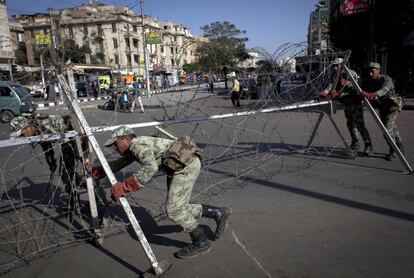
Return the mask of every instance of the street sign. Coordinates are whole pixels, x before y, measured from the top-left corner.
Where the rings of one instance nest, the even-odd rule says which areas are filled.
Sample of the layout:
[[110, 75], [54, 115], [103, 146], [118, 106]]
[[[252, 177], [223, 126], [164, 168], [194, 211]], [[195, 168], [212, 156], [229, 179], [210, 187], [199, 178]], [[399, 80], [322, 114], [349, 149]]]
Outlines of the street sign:
[[47, 45], [51, 44], [51, 38], [50, 34], [36, 34], [35, 37], [36, 45]]
[[157, 32], [149, 32], [147, 35], [147, 36], [146, 40], [147, 44], [160, 44], [162, 41], [161, 37], [161, 33]]

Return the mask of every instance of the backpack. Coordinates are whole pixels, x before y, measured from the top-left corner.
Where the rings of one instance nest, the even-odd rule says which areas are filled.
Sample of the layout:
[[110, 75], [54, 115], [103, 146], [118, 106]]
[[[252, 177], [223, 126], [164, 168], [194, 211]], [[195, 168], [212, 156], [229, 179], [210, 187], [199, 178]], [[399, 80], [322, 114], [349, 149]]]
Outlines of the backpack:
[[192, 159], [196, 156], [201, 158], [202, 151], [196, 145], [192, 137], [188, 136], [184, 136], [175, 141], [163, 156], [162, 164], [172, 170], [178, 171], [183, 169], [191, 163]]

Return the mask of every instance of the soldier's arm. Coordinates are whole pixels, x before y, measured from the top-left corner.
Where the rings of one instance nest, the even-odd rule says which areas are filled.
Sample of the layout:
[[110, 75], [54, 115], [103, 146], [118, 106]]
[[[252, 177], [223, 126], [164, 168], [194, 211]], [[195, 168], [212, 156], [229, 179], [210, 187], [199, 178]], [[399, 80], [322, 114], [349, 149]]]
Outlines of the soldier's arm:
[[131, 163], [135, 161], [134, 157], [131, 155], [127, 156], [123, 156], [115, 160], [108, 162], [109, 165], [113, 172], [115, 173], [131, 164]]
[[386, 95], [393, 90], [394, 90], [394, 85], [392, 79], [388, 76], [384, 76], [384, 82], [380, 89], [375, 92], [379, 98]]
[[158, 164], [155, 157], [154, 153], [151, 147], [147, 145], [141, 144], [140, 143], [139, 147], [131, 149], [132, 152], [141, 164], [142, 165], [134, 174], [138, 182], [142, 185], [143, 185], [149, 181], [155, 175], [158, 170]]

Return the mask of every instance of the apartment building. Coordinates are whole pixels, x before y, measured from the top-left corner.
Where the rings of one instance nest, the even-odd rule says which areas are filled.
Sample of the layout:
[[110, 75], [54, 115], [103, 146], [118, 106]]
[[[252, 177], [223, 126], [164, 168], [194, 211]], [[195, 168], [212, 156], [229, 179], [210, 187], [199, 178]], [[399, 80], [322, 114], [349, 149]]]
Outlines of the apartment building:
[[[52, 10], [48, 13], [40, 13], [28, 15], [15, 15], [12, 20], [19, 23], [23, 26], [29, 65], [37, 64], [36, 55], [39, 55], [39, 50], [43, 47], [36, 44], [36, 35], [41, 34], [51, 36], [51, 44], [54, 39], [57, 47], [62, 47], [69, 39], [74, 41], [85, 53], [84, 64], [99, 64], [108, 66], [114, 71], [124, 74], [143, 75], [145, 70], [144, 63], [144, 50], [142, 18], [126, 7], [116, 5], [97, 3], [89, 3], [77, 7], [58, 10]], [[159, 21], [152, 17], [144, 16], [145, 33], [156, 32], [161, 33], [161, 42], [156, 44], [147, 44], [149, 67], [150, 71], [155, 72], [159, 71], [178, 74], [182, 69], [183, 64], [194, 62], [196, 45], [193, 37], [188, 27], [168, 21]]]
[[14, 56], [13, 49], [13, 42], [11, 38], [9, 26], [8, 17], [6, 6], [6, 1], [4, 0], [0, 0], [0, 55], [0, 64], [3, 63], [7, 64], [8, 62], [13, 60]]

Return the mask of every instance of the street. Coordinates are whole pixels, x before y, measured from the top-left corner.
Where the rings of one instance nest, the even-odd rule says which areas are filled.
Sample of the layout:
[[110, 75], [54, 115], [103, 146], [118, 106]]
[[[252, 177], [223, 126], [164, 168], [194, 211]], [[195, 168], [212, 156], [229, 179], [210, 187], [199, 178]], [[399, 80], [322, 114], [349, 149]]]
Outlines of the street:
[[[380, 129], [369, 114], [365, 112], [366, 124], [373, 140], [374, 156], [353, 159], [349, 156], [333, 126], [325, 116], [308, 153], [303, 153], [319, 114], [312, 111], [291, 111], [170, 125], [163, 127], [176, 136], [191, 134], [203, 151], [202, 170], [192, 194], [192, 202], [231, 207], [233, 212], [229, 227], [220, 241], [214, 241], [215, 222], [204, 218], [199, 220], [212, 243], [211, 251], [192, 260], [179, 260], [172, 254], [190, 242], [190, 238], [168, 219], [164, 211], [166, 192], [165, 176], [160, 173], [140, 191], [129, 194], [127, 198], [158, 260], [167, 260], [173, 265], [163, 277], [412, 277], [414, 273], [414, 177], [403, 173], [404, 167], [397, 158], [390, 162], [384, 159], [388, 149]], [[149, 269], [150, 265], [120, 205], [112, 205], [111, 221], [107, 228], [103, 247], [98, 248], [87, 242], [81, 228], [58, 216], [59, 198], [65, 198], [64, 186], [56, 176], [52, 181], [53, 190], [46, 191], [50, 175], [39, 146], [18, 146], [13, 148], [0, 148], [1, 161], [2, 196], [0, 211], [5, 224], [0, 233], [0, 260], [3, 271], [10, 269], [3, 277], [138, 277]], [[255, 100], [241, 100], [241, 108], [233, 108], [224, 88], [216, 88], [218, 93], [209, 93], [203, 89], [184, 99], [188, 92], [159, 95], [164, 101], [144, 102], [145, 113], [125, 113], [96, 109], [105, 100], [81, 104], [85, 116], [91, 126], [106, 126], [208, 116], [257, 109]], [[413, 110], [403, 110], [397, 120], [408, 161], [414, 163], [414, 134], [412, 130]], [[342, 109], [332, 116], [349, 144], [349, 135]], [[133, 163], [116, 175], [121, 179], [133, 173], [140, 165]], [[69, 112], [63, 105], [45, 109], [40, 112], [63, 114]], [[0, 140], [9, 139], [9, 124], [0, 124]], [[137, 135], [150, 135], [156, 129], [149, 127], [134, 130]], [[109, 138], [110, 132], [96, 134], [100, 145]], [[108, 161], [117, 157], [113, 149], [103, 149]], [[83, 205], [87, 208], [87, 195], [84, 189], [81, 196]], [[105, 178], [102, 182], [108, 194], [110, 185]]]

